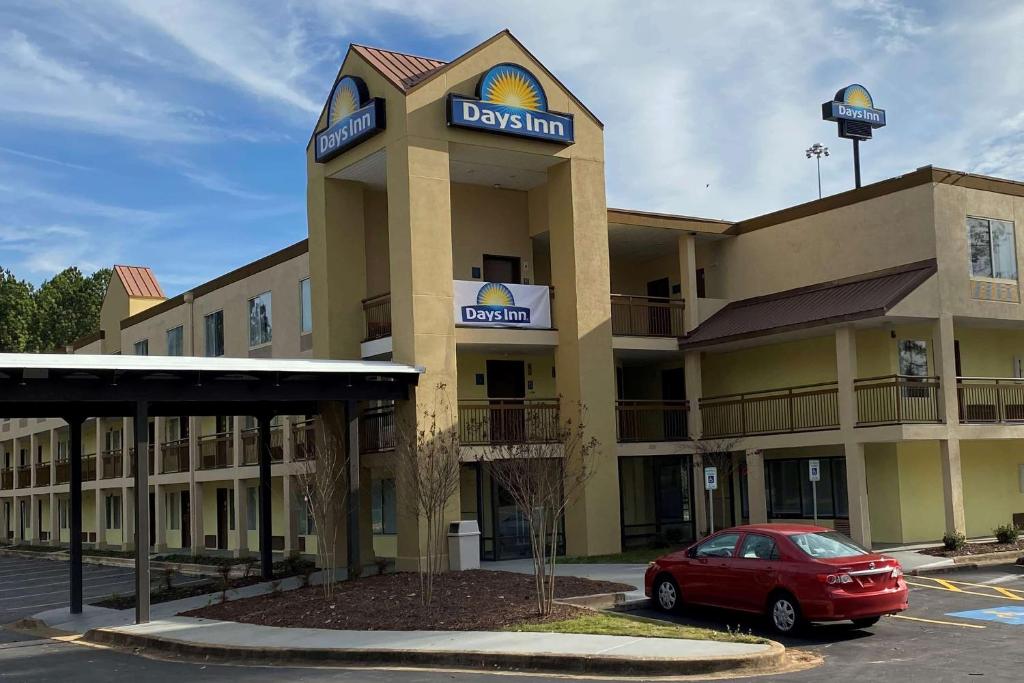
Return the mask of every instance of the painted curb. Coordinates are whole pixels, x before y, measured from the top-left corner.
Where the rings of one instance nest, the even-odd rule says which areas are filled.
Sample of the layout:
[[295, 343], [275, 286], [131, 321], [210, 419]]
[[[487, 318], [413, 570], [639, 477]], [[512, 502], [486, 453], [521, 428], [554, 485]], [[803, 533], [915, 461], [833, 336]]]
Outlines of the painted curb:
[[526, 671], [540, 673], [677, 676], [722, 673], [762, 673], [781, 666], [785, 662], [786, 648], [780, 644], [770, 640], [766, 652], [747, 655], [735, 655], [701, 658], [625, 658], [606, 655], [564, 655], [558, 654], [403, 650], [277, 648], [211, 645], [129, 633], [108, 629], [93, 629], [85, 634], [84, 639], [95, 644], [146, 651], [154, 653], [228, 664], [314, 666], [329, 665], [439, 667], [449, 667], [491, 671], [496, 670]]
[[1018, 563], [1018, 559], [1023, 557], [1020, 551], [1003, 551], [1001, 552], [970, 556], [963, 556], [959, 558], [944, 558], [954, 560], [953, 564], [947, 564], [931, 567], [927, 566], [912, 570], [906, 573], [913, 576], [922, 576], [933, 574], [951, 573], [961, 571], [1004, 565], [1012, 565]]

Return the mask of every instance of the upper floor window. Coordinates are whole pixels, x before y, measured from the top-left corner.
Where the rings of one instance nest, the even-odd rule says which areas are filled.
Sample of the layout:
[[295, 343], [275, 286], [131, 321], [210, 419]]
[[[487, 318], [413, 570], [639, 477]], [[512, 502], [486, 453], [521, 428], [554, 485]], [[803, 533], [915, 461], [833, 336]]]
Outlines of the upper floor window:
[[999, 220], [968, 217], [967, 221], [971, 268], [971, 276], [976, 277], [1017, 280], [1017, 262], [1015, 250], [1014, 227], [1012, 222]]
[[300, 334], [309, 334], [312, 330], [312, 315], [311, 294], [310, 279], [307, 278], [300, 281], [299, 285], [300, 289]]
[[140, 341], [135, 342], [134, 347], [134, 354], [138, 356], [149, 356], [148, 338]]
[[271, 292], [267, 291], [249, 300], [249, 346], [252, 348], [272, 342], [272, 315]]
[[898, 369], [900, 375], [915, 377], [928, 377], [928, 355], [926, 342], [918, 340], [900, 340], [898, 344]]
[[224, 337], [223, 310], [205, 316], [204, 320], [205, 334], [205, 355], [208, 357], [219, 357], [224, 355]]
[[184, 355], [183, 342], [183, 327], [180, 325], [167, 331], [167, 355], [172, 356], [180, 356]]

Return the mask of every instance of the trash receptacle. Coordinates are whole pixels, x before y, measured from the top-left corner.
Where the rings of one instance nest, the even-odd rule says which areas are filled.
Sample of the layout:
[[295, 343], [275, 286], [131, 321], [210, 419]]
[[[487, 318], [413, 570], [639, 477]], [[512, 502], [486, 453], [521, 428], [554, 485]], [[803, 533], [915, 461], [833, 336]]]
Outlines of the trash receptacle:
[[480, 568], [480, 533], [478, 524], [476, 520], [461, 520], [450, 523], [448, 535], [449, 566], [450, 570], [456, 571]]

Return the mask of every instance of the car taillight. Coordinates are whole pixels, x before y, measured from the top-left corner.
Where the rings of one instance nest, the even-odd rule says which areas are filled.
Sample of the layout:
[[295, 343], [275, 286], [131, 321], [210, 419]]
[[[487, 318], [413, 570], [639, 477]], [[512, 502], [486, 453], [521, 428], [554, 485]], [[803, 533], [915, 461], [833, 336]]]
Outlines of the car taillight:
[[849, 584], [853, 582], [853, 578], [847, 574], [830, 574], [826, 575], [818, 575], [819, 580], [829, 585], [834, 585]]
[[891, 578], [898, 579], [903, 576], [903, 572], [901, 568], [897, 566], [898, 567], [894, 567], [891, 573]]

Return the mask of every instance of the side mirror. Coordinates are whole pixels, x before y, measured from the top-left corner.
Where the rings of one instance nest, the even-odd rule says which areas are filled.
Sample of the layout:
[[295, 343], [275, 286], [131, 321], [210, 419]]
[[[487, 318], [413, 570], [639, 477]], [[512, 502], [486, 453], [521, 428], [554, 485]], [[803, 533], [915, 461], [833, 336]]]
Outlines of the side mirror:
[[693, 547], [688, 548], [685, 553], [686, 557], [690, 558], [694, 558], [696, 557], [697, 547], [695, 546], [691, 546]]

